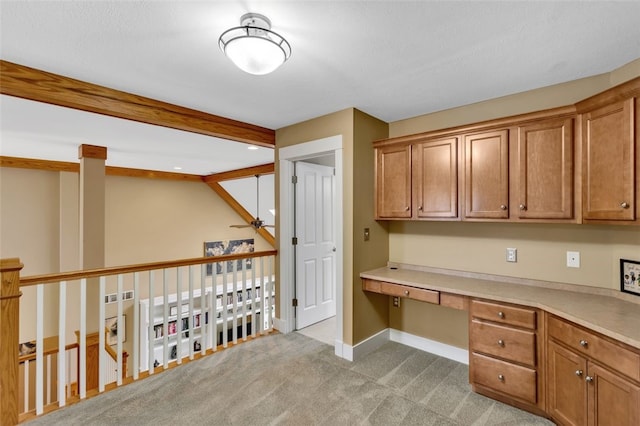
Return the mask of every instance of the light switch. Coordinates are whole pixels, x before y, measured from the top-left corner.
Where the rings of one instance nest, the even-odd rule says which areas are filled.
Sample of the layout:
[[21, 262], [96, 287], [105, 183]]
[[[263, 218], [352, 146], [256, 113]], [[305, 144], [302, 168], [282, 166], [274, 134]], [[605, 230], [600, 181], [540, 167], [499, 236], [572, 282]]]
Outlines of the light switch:
[[370, 228], [364, 228], [364, 241], [369, 241], [370, 239]]

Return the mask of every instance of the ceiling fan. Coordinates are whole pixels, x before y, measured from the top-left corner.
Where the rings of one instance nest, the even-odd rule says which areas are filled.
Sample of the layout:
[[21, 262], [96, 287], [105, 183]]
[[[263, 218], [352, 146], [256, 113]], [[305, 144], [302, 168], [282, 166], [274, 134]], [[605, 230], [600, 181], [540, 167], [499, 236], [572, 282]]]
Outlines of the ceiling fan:
[[260, 174], [255, 174], [257, 184], [256, 185], [256, 213], [257, 213], [256, 217], [247, 224], [237, 225], [230, 225], [230, 227], [235, 228], [247, 228], [252, 227], [257, 231], [261, 228], [275, 228], [275, 225], [269, 225], [265, 224], [263, 220], [259, 218], [259, 182]]

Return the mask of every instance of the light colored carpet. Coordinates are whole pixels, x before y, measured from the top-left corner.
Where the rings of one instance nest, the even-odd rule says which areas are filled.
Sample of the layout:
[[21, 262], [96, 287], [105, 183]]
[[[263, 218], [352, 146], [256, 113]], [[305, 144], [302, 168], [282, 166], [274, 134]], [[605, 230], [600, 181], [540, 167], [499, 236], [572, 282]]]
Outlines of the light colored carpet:
[[484, 397], [469, 391], [468, 366], [396, 343], [390, 342], [358, 361], [348, 362], [333, 355], [333, 347], [295, 332], [286, 335], [276, 334], [254, 340], [54, 412], [34, 420], [31, 425], [204, 425], [511, 425], [552, 425], [549, 421]]

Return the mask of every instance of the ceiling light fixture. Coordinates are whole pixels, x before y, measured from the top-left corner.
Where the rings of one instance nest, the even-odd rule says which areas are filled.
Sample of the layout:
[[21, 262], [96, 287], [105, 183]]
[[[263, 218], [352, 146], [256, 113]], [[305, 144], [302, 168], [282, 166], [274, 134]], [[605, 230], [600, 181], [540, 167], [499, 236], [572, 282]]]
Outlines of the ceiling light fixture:
[[251, 150], [257, 150], [260, 149], [256, 146], [250, 146], [246, 149]]
[[285, 62], [291, 55], [291, 46], [283, 37], [271, 30], [271, 21], [263, 15], [252, 13], [247, 13], [241, 17], [240, 22], [241, 26], [232, 28], [222, 33], [219, 39], [219, 47], [232, 62], [242, 70], [248, 73], [256, 75], [263, 75], [272, 72]]

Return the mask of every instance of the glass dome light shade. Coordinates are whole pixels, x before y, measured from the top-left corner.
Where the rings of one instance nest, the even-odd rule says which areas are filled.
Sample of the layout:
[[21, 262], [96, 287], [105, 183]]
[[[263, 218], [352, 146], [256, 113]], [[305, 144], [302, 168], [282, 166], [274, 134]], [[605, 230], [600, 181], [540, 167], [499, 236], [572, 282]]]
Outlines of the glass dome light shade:
[[285, 62], [286, 58], [285, 53], [283, 49], [270, 40], [257, 37], [245, 36], [230, 40], [225, 47], [225, 53], [232, 62], [242, 70], [248, 73], [256, 75], [264, 75], [272, 72]]
[[262, 15], [254, 14], [245, 14], [241, 20], [242, 26], [229, 29], [222, 34], [219, 39], [219, 47], [232, 62], [242, 70], [248, 73], [256, 75], [263, 75], [272, 72], [285, 62], [291, 56], [291, 48], [288, 42], [278, 34], [270, 30], [270, 21]]

